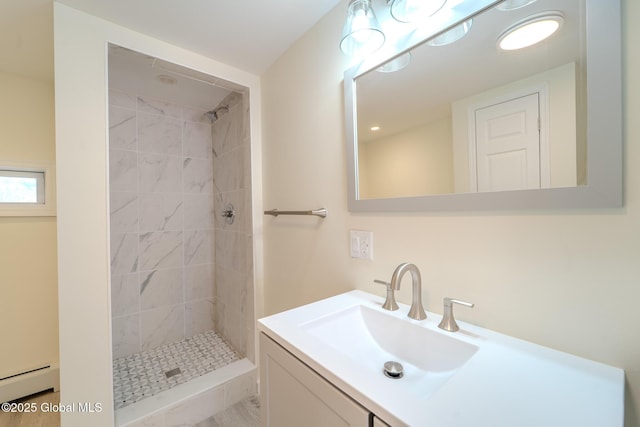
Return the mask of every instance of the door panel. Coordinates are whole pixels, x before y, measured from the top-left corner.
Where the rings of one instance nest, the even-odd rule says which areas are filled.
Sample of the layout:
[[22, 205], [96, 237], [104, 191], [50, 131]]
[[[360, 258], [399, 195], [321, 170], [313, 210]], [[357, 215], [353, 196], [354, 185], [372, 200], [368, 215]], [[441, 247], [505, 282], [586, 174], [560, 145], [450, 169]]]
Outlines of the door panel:
[[477, 191], [496, 191], [541, 188], [540, 181], [540, 146], [539, 113], [539, 96], [537, 92], [529, 95], [479, 109], [475, 111], [476, 129], [476, 151]]

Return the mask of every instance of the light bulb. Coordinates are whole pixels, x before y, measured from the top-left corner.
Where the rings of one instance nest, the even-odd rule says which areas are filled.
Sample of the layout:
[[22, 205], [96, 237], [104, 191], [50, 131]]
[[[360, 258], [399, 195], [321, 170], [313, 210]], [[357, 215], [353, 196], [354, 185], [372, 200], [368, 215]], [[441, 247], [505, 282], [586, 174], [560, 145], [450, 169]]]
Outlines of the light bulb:
[[340, 43], [340, 47], [343, 52], [349, 55], [356, 56], [363, 56], [371, 53], [380, 48], [384, 44], [385, 37], [375, 16], [369, 0], [351, 0], [348, 7], [348, 14], [346, 23], [343, 29], [343, 35]]

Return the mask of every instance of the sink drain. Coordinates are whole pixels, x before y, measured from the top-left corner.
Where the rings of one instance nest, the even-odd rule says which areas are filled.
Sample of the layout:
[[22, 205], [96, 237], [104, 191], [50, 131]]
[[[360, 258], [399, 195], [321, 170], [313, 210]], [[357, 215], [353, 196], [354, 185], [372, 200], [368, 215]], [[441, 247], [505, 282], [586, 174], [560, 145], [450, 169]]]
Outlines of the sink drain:
[[397, 379], [402, 378], [403, 374], [403, 366], [399, 362], [393, 361], [388, 361], [384, 363], [384, 367], [383, 371], [386, 376], [393, 379]]

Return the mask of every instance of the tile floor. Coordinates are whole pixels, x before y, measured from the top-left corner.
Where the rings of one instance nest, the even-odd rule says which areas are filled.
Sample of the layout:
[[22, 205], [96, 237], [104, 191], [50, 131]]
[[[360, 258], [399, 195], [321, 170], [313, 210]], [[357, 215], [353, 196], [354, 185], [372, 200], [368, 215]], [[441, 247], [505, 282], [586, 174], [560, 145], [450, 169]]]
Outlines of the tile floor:
[[218, 335], [213, 331], [209, 331], [148, 351], [143, 352], [113, 360], [114, 382], [114, 400], [115, 408], [119, 409], [187, 381], [239, 360], [239, 355]]
[[[215, 415], [195, 425], [194, 427], [259, 427], [259, 401], [257, 397], [252, 397], [242, 401]], [[0, 427], [60, 427], [60, 414], [56, 412], [46, 412], [38, 411], [35, 413], [6, 413], [0, 412]], [[15, 402], [23, 402], [36, 403], [38, 406], [45, 402], [53, 404], [59, 404], [59, 392], [55, 392], [49, 391], [30, 396]]]
[[215, 415], [195, 425], [194, 427], [260, 427], [259, 414], [260, 410], [258, 397], [252, 397], [242, 401]]
[[[206, 332], [147, 352], [140, 353], [114, 360], [114, 398], [116, 408], [121, 408], [176, 385], [224, 366], [239, 359], [239, 355], [213, 331]], [[215, 415], [197, 424], [197, 427], [259, 427], [259, 404], [257, 396], [242, 401]], [[60, 413], [43, 413], [39, 411], [35, 413], [16, 414], [6, 413], [0, 414], [0, 427], [25, 427], [38, 426], [55, 427], [60, 426]], [[44, 392], [18, 400], [22, 402], [35, 402], [39, 405], [44, 402], [59, 403], [59, 392]]]

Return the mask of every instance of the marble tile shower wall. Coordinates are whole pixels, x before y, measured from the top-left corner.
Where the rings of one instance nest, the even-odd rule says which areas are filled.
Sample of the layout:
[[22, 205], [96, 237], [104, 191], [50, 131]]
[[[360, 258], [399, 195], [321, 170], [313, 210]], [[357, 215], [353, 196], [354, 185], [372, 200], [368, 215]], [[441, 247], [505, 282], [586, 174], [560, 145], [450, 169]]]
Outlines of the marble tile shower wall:
[[254, 338], [255, 334], [254, 325], [253, 254], [251, 210], [251, 196], [249, 115], [249, 104], [246, 94], [233, 93], [220, 103], [228, 107], [228, 111], [212, 124], [213, 144], [214, 191], [216, 209], [222, 209], [229, 204], [233, 205], [236, 212], [235, 219], [231, 225], [219, 215], [215, 215], [215, 251], [216, 255], [215, 272], [216, 295], [215, 302], [215, 329], [242, 355], [255, 360]]
[[111, 271], [113, 351], [115, 358], [150, 349], [212, 329], [215, 321], [214, 200], [211, 123], [201, 111], [152, 99], [111, 91], [110, 99], [110, 171]]

